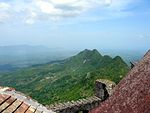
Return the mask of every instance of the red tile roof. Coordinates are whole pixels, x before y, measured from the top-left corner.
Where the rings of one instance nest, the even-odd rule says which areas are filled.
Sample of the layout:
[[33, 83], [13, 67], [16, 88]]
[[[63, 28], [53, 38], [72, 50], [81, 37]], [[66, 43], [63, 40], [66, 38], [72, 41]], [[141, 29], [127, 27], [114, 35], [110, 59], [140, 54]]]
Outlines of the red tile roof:
[[30, 99], [32, 98], [27, 97], [23, 94], [14, 90], [14, 89], [6, 87], [0, 87], [0, 113], [55, 113], [53, 112], [40, 104], [34, 100]]
[[90, 113], [150, 113], [150, 51], [148, 51], [142, 60], [135, 66], [121, 82], [116, 86], [115, 90], [110, 98], [104, 102], [95, 109], [91, 110]]

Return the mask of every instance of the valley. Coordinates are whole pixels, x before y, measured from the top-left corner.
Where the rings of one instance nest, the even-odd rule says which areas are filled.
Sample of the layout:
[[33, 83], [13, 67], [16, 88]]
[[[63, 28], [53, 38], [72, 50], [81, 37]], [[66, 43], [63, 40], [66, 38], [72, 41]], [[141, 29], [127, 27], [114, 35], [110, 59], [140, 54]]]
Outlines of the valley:
[[107, 55], [101, 55], [96, 49], [90, 50], [86, 49], [71, 57], [62, 60], [51, 62], [44, 64], [40, 65], [36, 65], [20, 69], [14, 72], [10, 72], [3, 74], [0, 75], [0, 86], [9, 86], [15, 88], [16, 88], [16, 90], [20, 91], [32, 97], [32, 98], [45, 105], [47, 104], [51, 104], [55, 102], [63, 102], [72, 100], [76, 100], [92, 96], [94, 93], [93, 94], [94, 83], [96, 79], [107, 79], [113, 81], [117, 83], [126, 75], [129, 69], [129, 67], [123, 60], [120, 56], [117, 56], [113, 58]]

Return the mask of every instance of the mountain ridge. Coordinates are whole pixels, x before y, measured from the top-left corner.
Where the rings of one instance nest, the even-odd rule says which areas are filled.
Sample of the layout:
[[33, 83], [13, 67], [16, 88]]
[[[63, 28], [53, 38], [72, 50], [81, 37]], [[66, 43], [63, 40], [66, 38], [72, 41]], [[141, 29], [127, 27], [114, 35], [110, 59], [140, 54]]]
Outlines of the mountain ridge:
[[43, 104], [49, 104], [55, 102], [62, 102], [72, 100], [76, 100], [81, 98], [85, 98], [90, 96], [93, 95], [93, 91], [94, 85], [95, 80], [100, 78], [105, 79], [111, 80], [117, 83], [120, 81], [123, 76], [127, 73], [129, 68], [128, 67], [124, 61], [119, 57], [115, 58], [112, 58], [106, 55], [102, 56], [96, 49], [92, 50], [87, 50], [82, 51], [76, 55], [61, 61], [62, 62], [57, 62], [40, 66], [34, 66], [29, 68], [21, 69], [18, 71], [11, 73], [6, 74], [4, 75], [0, 75], [0, 79], [3, 81], [0, 84], [1, 85], [13, 87], [37, 100]]

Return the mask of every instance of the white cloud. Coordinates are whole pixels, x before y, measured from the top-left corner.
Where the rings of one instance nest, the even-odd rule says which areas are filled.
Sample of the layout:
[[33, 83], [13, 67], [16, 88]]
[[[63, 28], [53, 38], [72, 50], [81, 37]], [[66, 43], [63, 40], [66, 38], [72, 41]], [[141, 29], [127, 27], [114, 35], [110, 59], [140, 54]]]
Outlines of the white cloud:
[[2, 22], [6, 20], [8, 20], [9, 16], [10, 16], [8, 10], [9, 12], [10, 5], [3, 2], [1, 2], [0, 5], [0, 22]]
[[49, 2], [45, 1], [37, 1], [36, 3], [37, 7], [41, 10], [42, 13], [50, 14], [54, 14], [61, 13], [61, 10], [54, 7], [54, 5]]
[[37, 15], [35, 12], [30, 12], [29, 14], [25, 19], [25, 23], [29, 24], [33, 24], [35, 19], [36, 19]]
[[135, 2], [135, 0], [29, 0], [25, 2], [24, 0], [13, 0], [9, 2], [0, 2], [0, 22], [4, 22], [8, 20], [9, 19], [16, 19], [25, 20], [23, 21], [29, 24], [33, 24], [35, 21], [48, 20], [55, 21], [67, 18], [76, 17], [86, 12], [90, 11], [90, 9], [95, 9], [93, 8], [101, 9], [98, 11], [104, 12], [102, 13], [106, 15], [100, 15], [99, 14], [100, 18], [106, 18], [102, 16], [108, 15], [107, 16], [111, 17], [113, 12], [115, 16], [125, 15], [123, 14], [127, 12], [123, 11], [123, 10], [127, 8], [128, 6], [129, 5]]
[[6, 10], [11, 6], [9, 4], [2, 2], [0, 4], [0, 9], [5, 10]]

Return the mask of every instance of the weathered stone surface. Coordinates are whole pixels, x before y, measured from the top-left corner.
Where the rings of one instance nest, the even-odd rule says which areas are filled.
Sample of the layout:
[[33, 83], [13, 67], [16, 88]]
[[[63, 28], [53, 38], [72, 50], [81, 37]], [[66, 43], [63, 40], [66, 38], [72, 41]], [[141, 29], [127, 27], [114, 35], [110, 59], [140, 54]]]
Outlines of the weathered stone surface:
[[[116, 83], [115, 82], [105, 79], [99, 79], [95, 81], [95, 94], [97, 94], [97, 92], [101, 92], [102, 91], [107, 90], [107, 91], [110, 96], [113, 92], [114, 87], [115, 89]], [[107, 93], [105, 96], [107, 97]], [[100, 96], [102, 96], [101, 94]], [[102, 85], [103, 85], [103, 86], [102, 87]], [[99, 88], [99, 86], [100, 86], [100, 87]], [[97, 96], [98, 98], [98, 95]]]
[[107, 99], [109, 96], [108, 92], [106, 88], [106, 85], [98, 81], [96, 81], [95, 85], [96, 83], [95, 90], [95, 96], [96, 96], [102, 99], [103, 100]]
[[110, 98], [102, 103], [97, 108], [90, 111], [90, 113], [150, 113], [150, 51], [148, 51], [142, 60], [137, 64], [131, 70], [128, 74], [115, 88], [115, 90]]
[[88, 111], [93, 108], [94, 108], [99, 105], [99, 103], [103, 102], [102, 101], [101, 99], [95, 96], [90, 97], [85, 99], [79, 99], [78, 101], [74, 101], [63, 103], [56, 104], [52, 105], [49, 106], [49, 108], [58, 113], [76, 113], [76, 112], [78, 113], [78, 111], [82, 111], [86, 113]]

